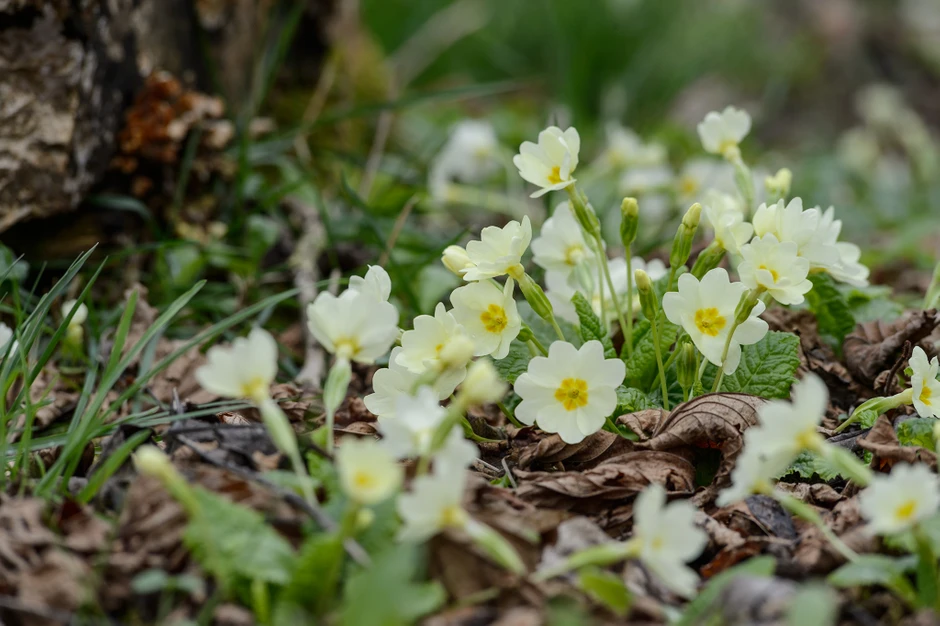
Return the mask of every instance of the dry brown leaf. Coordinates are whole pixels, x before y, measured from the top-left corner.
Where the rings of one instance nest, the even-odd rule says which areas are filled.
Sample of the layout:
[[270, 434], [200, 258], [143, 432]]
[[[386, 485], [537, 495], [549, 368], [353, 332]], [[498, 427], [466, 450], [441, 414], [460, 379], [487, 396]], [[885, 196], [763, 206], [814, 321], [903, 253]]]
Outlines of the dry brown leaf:
[[713, 484], [719, 486], [726, 482], [737, 456], [743, 445], [743, 434], [746, 429], [758, 423], [757, 409], [766, 401], [760, 397], [734, 393], [720, 393], [701, 396], [678, 406], [659, 424], [648, 441], [636, 443], [636, 447], [662, 451], [666, 451], [689, 447], [696, 448], [714, 448], [721, 451], [722, 460]]
[[631, 451], [633, 447], [633, 442], [608, 431], [598, 431], [576, 444], [567, 444], [556, 434], [547, 434], [533, 428], [525, 428], [515, 432], [510, 442], [511, 448], [510, 460], [521, 469], [527, 469], [532, 466], [550, 467], [560, 464], [566, 469], [588, 469], [612, 457]]
[[619, 416], [618, 422], [628, 427], [638, 436], [641, 441], [648, 439], [665, 420], [669, 416], [669, 412], [661, 408], [653, 408]]
[[873, 453], [873, 464], [876, 468], [888, 471], [893, 464], [899, 462], [912, 463], [925, 463], [936, 470], [937, 466], [937, 458], [936, 453], [919, 446], [900, 446], [892, 421], [885, 415], [881, 415], [867, 434], [857, 440], [860, 447]]
[[892, 367], [905, 343], [909, 341], [914, 345], [929, 335], [940, 323], [940, 312], [935, 309], [928, 311], [910, 311], [897, 320], [889, 323], [876, 321], [858, 325], [855, 330], [844, 339], [843, 348], [848, 369], [862, 382], [869, 385], [873, 384], [881, 372]]

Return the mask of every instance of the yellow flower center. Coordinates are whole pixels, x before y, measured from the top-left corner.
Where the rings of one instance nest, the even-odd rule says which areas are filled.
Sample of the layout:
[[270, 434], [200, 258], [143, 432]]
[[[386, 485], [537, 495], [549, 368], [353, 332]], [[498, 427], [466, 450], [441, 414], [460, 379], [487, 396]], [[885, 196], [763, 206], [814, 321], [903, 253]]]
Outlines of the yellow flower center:
[[771, 275], [774, 282], [774, 283], [778, 282], [779, 278], [779, 273], [774, 270], [769, 268], [765, 265], [761, 265], [760, 264], [759, 269], [769, 271]]
[[720, 332], [725, 326], [727, 322], [726, 318], [720, 314], [717, 308], [709, 308], [705, 309], [700, 309], [696, 311], [694, 320], [697, 328], [702, 333], [713, 337], [718, 336]]
[[820, 437], [815, 428], [811, 427], [798, 434], [795, 440], [801, 450], [806, 450], [813, 451], [819, 448], [820, 441]]
[[932, 405], [931, 398], [933, 394], [932, 390], [925, 380], [925, 383], [920, 394], [919, 399], [923, 404], [930, 406]]
[[681, 195], [690, 196], [698, 191], [699, 187], [698, 181], [693, 176], [685, 176], [680, 179], [679, 187]]
[[900, 521], [907, 521], [914, 515], [917, 503], [915, 499], [911, 499], [906, 501], [896, 508], [895, 513], [896, 519]]
[[563, 405], [566, 410], [571, 411], [584, 406], [588, 403], [588, 387], [586, 381], [581, 379], [569, 378], [565, 378], [555, 392], [555, 398]]
[[548, 181], [552, 184], [557, 184], [562, 182], [562, 179], [560, 175], [560, 166], [554, 166], [551, 171], [550, 175], [548, 177]]
[[665, 540], [661, 535], [657, 535], [650, 540], [650, 545], [653, 550], [658, 550], [662, 549], [665, 544]]
[[370, 490], [375, 488], [378, 482], [376, 477], [374, 474], [364, 471], [357, 471], [352, 478], [352, 483], [357, 489], [364, 490]]
[[465, 515], [463, 509], [457, 504], [446, 506], [440, 513], [440, 525], [442, 528], [451, 527], [459, 527], [463, 526], [465, 519]]
[[498, 334], [502, 332], [506, 327], [508, 322], [505, 310], [500, 306], [496, 304], [491, 304], [480, 314], [480, 319], [486, 331]]
[[730, 139], [724, 139], [719, 145], [719, 153], [727, 159], [732, 160], [740, 154], [737, 141]]
[[565, 261], [568, 266], [577, 266], [584, 258], [584, 249], [582, 245], [578, 244], [573, 244], [575, 245], [568, 246], [565, 253]]
[[267, 383], [265, 379], [259, 376], [250, 379], [242, 383], [241, 388], [241, 393], [242, 397], [250, 399], [261, 399], [267, 395]]
[[359, 352], [360, 346], [356, 338], [338, 338], [334, 343], [336, 356], [351, 359]]

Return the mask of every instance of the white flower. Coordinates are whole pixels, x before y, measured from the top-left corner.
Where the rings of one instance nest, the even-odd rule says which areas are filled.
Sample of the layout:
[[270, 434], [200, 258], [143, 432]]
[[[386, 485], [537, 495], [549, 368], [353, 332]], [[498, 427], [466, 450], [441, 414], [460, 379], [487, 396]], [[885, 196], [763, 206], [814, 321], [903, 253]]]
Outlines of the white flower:
[[458, 276], [463, 276], [463, 271], [470, 268], [474, 265], [470, 259], [466, 251], [463, 247], [456, 245], [450, 245], [445, 248], [442, 254], [442, 262], [450, 271]]
[[721, 113], [709, 112], [697, 128], [699, 136], [705, 150], [710, 153], [719, 154], [730, 160], [739, 155], [738, 146], [751, 129], [751, 118], [747, 112], [728, 105]]
[[0, 322], [0, 362], [6, 356], [8, 352], [11, 354], [16, 350], [17, 343], [14, 339], [14, 331], [4, 323]]
[[452, 313], [457, 322], [464, 327], [476, 345], [475, 356], [490, 355], [497, 359], [503, 358], [508, 354], [511, 342], [520, 333], [522, 322], [513, 295], [514, 283], [512, 279], [508, 279], [503, 289], [490, 282], [477, 282], [455, 289], [451, 295], [451, 301], [454, 307]]
[[823, 213], [820, 207], [815, 207], [816, 211], [820, 212], [820, 218], [817, 238], [821, 242], [835, 247], [838, 254], [838, 261], [834, 264], [823, 268], [837, 280], [858, 287], [867, 287], [870, 270], [859, 262], [861, 251], [859, 247], [852, 243], [837, 241], [841, 233], [842, 221], [835, 219], [835, 207], [830, 207]]
[[519, 154], [513, 157], [513, 161], [523, 179], [541, 188], [530, 196], [539, 197], [550, 191], [563, 189], [574, 183], [576, 179], [570, 177], [577, 167], [580, 147], [580, 138], [576, 129], [572, 127], [564, 131], [557, 127], [552, 126], [541, 132], [538, 138], [538, 144], [526, 141], [521, 144]]
[[749, 223], [745, 221], [740, 203], [730, 195], [718, 192], [711, 192], [706, 194], [704, 208], [706, 223], [710, 225], [714, 232], [714, 239], [722, 248], [734, 254], [738, 254], [740, 247], [750, 240], [755, 228]]
[[861, 493], [859, 500], [862, 515], [869, 520], [868, 530], [874, 534], [884, 535], [899, 533], [910, 529], [920, 522], [936, 514], [940, 505], [940, 487], [937, 476], [927, 465], [921, 464], [911, 465], [902, 463], [894, 466], [889, 476], [876, 475], [871, 485]]
[[[919, 346], [914, 348], [909, 364], [912, 370], [911, 382], [913, 404], [918, 414], [922, 417], [940, 417], [940, 381], [937, 380], [938, 370], [940, 370], [940, 361], [936, 356], [928, 362], [926, 354]], [[0, 344], [4, 343], [0, 338]]]
[[783, 463], [784, 467], [803, 451], [821, 452], [823, 440], [817, 429], [825, 415], [828, 406], [829, 396], [827, 388], [821, 379], [813, 374], [808, 374], [792, 388], [792, 402], [781, 400], [773, 400], [761, 406], [758, 411], [759, 426], [748, 429], [745, 433], [744, 445], [758, 448], [766, 457], [776, 459], [774, 466]]
[[413, 395], [402, 394], [397, 399], [395, 417], [379, 417], [379, 429], [383, 437], [383, 444], [395, 458], [401, 459], [427, 455], [431, 450], [431, 444], [438, 428], [445, 419], [447, 412], [440, 404], [437, 394], [429, 387], [423, 386]]
[[676, 180], [676, 186], [679, 203], [683, 206], [688, 206], [695, 202], [702, 202], [709, 192], [728, 194], [736, 193], [733, 168], [728, 163], [712, 158], [693, 158], [686, 162]]
[[[420, 375], [413, 373], [398, 362], [397, 357], [401, 351], [401, 347], [395, 347], [390, 354], [388, 367], [379, 369], [373, 374], [372, 381], [373, 393], [362, 398], [367, 409], [378, 417], [395, 417], [398, 398], [402, 395], [410, 395], [419, 381]], [[450, 394], [445, 394], [441, 399]]]
[[373, 439], [357, 439], [348, 437], [343, 439], [335, 455], [340, 484], [344, 492], [353, 500], [362, 505], [374, 505], [389, 498], [401, 485], [403, 477], [402, 469], [390, 452], [379, 442]]
[[482, 229], [480, 241], [473, 240], [467, 244], [466, 250], [471, 266], [461, 271], [465, 281], [476, 281], [508, 274], [515, 277], [522, 270], [521, 259], [532, 238], [531, 224], [527, 215], [521, 222], [512, 220], [502, 228], [491, 226]]
[[464, 437], [463, 427], [455, 426], [448, 435], [443, 444], [435, 453], [432, 460], [432, 468], [434, 473], [438, 474], [445, 473], [460, 479], [465, 477], [465, 470], [479, 457], [479, 451], [476, 445]]
[[484, 181], [499, 168], [499, 162], [497, 158], [498, 144], [495, 132], [491, 124], [483, 120], [465, 120], [456, 124], [452, 129], [447, 141], [435, 158], [430, 167], [429, 174], [429, 187], [435, 197], [446, 197], [446, 187], [450, 181], [455, 180], [465, 183], [478, 183]]
[[730, 477], [732, 482], [731, 487], [722, 491], [716, 502], [718, 506], [723, 507], [741, 501], [754, 494], [764, 493], [773, 486], [773, 481], [786, 468], [790, 461], [785, 459], [783, 455], [770, 450], [764, 450], [760, 441], [756, 441], [747, 437], [748, 433], [755, 431], [757, 427], [753, 427], [744, 432], [746, 442], [743, 450], [736, 460]]
[[434, 386], [441, 390], [453, 391], [466, 375], [466, 368], [473, 355], [474, 346], [464, 329], [446, 309], [444, 303], [438, 303], [434, 316], [420, 315], [414, 319], [414, 329], [403, 333], [401, 337], [401, 350], [397, 357], [397, 362], [416, 374], [431, 372], [438, 375], [438, 383]]
[[515, 391], [522, 399], [516, 410], [516, 417], [528, 426], [536, 423], [543, 431], [559, 434], [563, 441], [573, 444], [600, 430], [617, 405], [616, 388], [622, 383], [625, 376], [625, 364], [619, 359], [605, 359], [603, 347], [598, 340], [587, 341], [579, 350], [568, 342], [556, 341], [550, 346], [548, 356], [531, 358], [526, 372], [517, 379], [514, 386]]
[[308, 327], [312, 335], [326, 350], [340, 358], [370, 364], [388, 352], [399, 333], [398, 324], [399, 314], [395, 306], [380, 297], [386, 292], [382, 277], [384, 272], [373, 274], [374, 266], [362, 281], [358, 281], [338, 297], [322, 291], [307, 309]]
[[276, 341], [271, 334], [260, 328], [254, 328], [246, 338], [236, 338], [230, 346], [213, 346], [207, 353], [207, 363], [196, 370], [195, 376], [200, 385], [206, 390], [223, 397], [247, 399], [258, 405], [270, 400], [269, 389], [276, 376], [278, 350]]
[[412, 542], [423, 542], [447, 528], [463, 528], [469, 521], [469, 516], [462, 506], [463, 493], [466, 481], [465, 470], [461, 469], [453, 472], [436, 470], [432, 473], [415, 478], [411, 484], [411, 492], [400, 494], [397, 504], [397, 509], [403, 524], [398, 536], [400, 540]]
[[734, 333], [724, 365], [721, 360], [726, 341], [734, 321], [735, 310], [747, 287], [740, 282], [732, 283], [725, 269], [718, 268], [710, 271], [699, 281], [690, 274], [684, 274], [678, 278], [678, 292], [666, 293], [663, 298], [663, 310], [669, 321], [682, 326], [698, 349], [709, 361], [717, 366], [723, 366], [724, 372], [729, 374], [735, 371], [740, 361], [742, 345], [749, 345], [760, 341], [769, 329], [767, 323], [758, 317], [766, 307], [759, 300], [747, 320], [738, 326]]
[[379, 301], [387, 302], [390, 296], [391, 290], [391, 281], [389, 276], [385, 270], [380, 266], [369, 266], [369, 267], [364, 277], [355, 276], [351, 276], [349, 280], [349, 290], [352, 291], [370, 295]]
[[694, 595], [699, 579], [696, 572], [684, 564], [699, 556], [707, 543], [707, 534], [695, 525], [696, 508], [687, 502], [674, 502], [666, 506], [666, 491], [660, 484], [652, 484], [639, 494], [634, 504], [633, 538], [629, 541], [636, 546], [638, 558], [662, 583], [681, 596], [688, 597]]
[[479, 359], [469, 366], [466, 377], [461, 384], [459, 396], [461, 402], [466, 406], [480, 405], [500, 401], [505, 395], [508, 388], [505, 382], [500, 379], [497, 371], [489, 359]]
[[599, 159], [600, 163], [612, 169], [619, 169], [625, 167], [655, 165], [664, 163], [667, 156], [665, 146], [658, 143], [645, 143], [635, 132], [616, 123], [607, 124], [606, 133], [607, 144]]
[[750, 289], [763, 288], [778, 302], [787, 305], [795, 305], [804, 302], [804, 295], [812, 289], [812, 284], [807, 278], [810, 266], [809, 260], [797, 256], [797, 244], [791, 241], [779, 242], [773, 234], [767, 234], [762, 237], [756, 237], [748, 244], [741, 246], [740, 253], [743, 258], [737, 269], [741, 281]]
[[535, 263], [547, 271], [561, 272], [567, 278], [580, 264], [593, 262], [595, 256], [584, 237], [582, 230], [571, 209], [570, 204], [566, 201], [557, 206], [552, 217], [544, 222], [539, 236], [532, 243], [533, 259]]
[[[88, 313], [88, 307], [83, 303], [77, 306], [78, 307], [70, 322], [70, 326], [79, 326], [83, 324], [87, 321]], [[64, 303], [61, 308], [61, 314], [63, 318], [67, 317], [68, 315], [76, 305], [77, 301], [73, 299]]]

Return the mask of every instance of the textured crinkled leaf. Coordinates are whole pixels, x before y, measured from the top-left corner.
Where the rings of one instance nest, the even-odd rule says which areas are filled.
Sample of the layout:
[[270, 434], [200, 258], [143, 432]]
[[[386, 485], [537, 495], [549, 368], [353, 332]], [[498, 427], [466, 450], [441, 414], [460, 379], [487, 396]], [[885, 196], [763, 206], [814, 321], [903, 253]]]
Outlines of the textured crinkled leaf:
[[648, 394], [638, 389], [624, 386], [621, 386], [616, 389], [618, 402], [617, 415], [622, 414], [631, 413], [647, 409], [652, 407]]
[[[721, 391], [744, 393], [770, 399], [780, 399], [789, 398], [796, 372], [800, 365], [799, 350], [799, 338], [793, 334], [775, 331], [771, 331], [755, 344], [742, 347], [742, 355], [740, 364], [735, 372], [723, 378]], [[711, 389], [717, 369], [709, 365], [703, 378], [703, 383], [706, 389]]]
[[515, 339], [511, 344], [509, 352], [503, 359], [493, 361], [494, 367], [502, 379], [513, 385], [517, 378], [527, 370], [528, 364], [531, 358], [531, 354], [527, 345]]
[[897, 434], [899, 442], [902, 446], [918, 446], [933, 450], [935, 446], [933, 431], [934, 426], [938, 423], [936, 419], [930, 418], [914, 418], [903, 421], [897, 428]]
[[787, 469], [780, 476], [780, 478], [794, 473], [805, 479], [811, 479], [817, 476], [821, 479], [827, 481], [837, 478], [840, 474], [832, 466], [820, 457], [812, 452], [805, 451], [800, 453]]
[[576, 292], [571, 299], [579, 319], [580, 329], [580, 336], [583, 342], [593, 340], [597, 340], [603, 345], [606, 358], [616, 358], [617, 355], [606, 329], [600, 320], [594, 313], [592, 306], [580, 292]]
[[[627, 356], [624, 348], [621, 352], [621, 358], [626, 362], [626, 377], [624, 381], [624, 386], [647, 390], [651, 388], [658, 372], [653, 336], [648, 320], [642, 320], [634, 327], [633, 338], [633, 356]], [[665, 361], [670, 347], [676, 340], [679, 330], [678, 326], [668, 321], [662, 313], [659, 315], [660, 344]]]
[[[523, 320], [532, 330], [533, 334], [546, 349], [554, 342], [559, 339], [552, 326], [538, 315], [525, 300], [518, 302], [518, 311]], [[573, 344], [576, 347], [580, 347], [581, 343], [580, 335], [576, 326], [565, 320], [556, 317], [556, 321], [565, 337], [566, 341]]]
[[840, 347], [845, 337], [855, 329], [856, 321], [845, 297], [839, 289], [830, 275], [816, 273], [809, 276], [814, 288], [805, 295], [810, 308], [815, 314], [820, 335], [825, 340], [835, 346]]
[[878, 320], [886, 322], [892, 321], [898, 318], [904, 313], [905, 309], [903, 305], [891, 299], [892, 291], [890, 287], [882, 286], [871, 286], [862, 288], [845, 285], [838, 286], [845, 297], [856, 323], [860, 324]]

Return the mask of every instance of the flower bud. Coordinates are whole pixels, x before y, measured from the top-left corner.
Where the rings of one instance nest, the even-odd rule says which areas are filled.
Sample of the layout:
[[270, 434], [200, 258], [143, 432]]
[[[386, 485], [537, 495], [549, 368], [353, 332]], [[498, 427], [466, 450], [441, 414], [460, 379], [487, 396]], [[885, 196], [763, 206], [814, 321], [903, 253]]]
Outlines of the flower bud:
[[456, 245], [450, 245], [443, 250], [442, 257], [442, 261], [446, 268], [458, 276], [462, 277], [462, 271], [473, 266], [473, 265], [466, 251], [463, 247]]
[[490, 527], [468, 517], [464, 527], [465, 531], [484, 552], [497, 563], [514, 574], [523, 574], [526, 568], [517, 551], [502, 535]]
[[713, 241], [703, 250], [699, 254], [691, 270], [692, 275], [700, 280], [710, 271], [718, 267], [724, 257], [726, 251], [717, 241]]
[[757, 303], [759, 295], [758, 290], [753, 289], [743, 293], [735, 311], [735, 320], [737, 326], [747, 321], [750, 315]]
[[683, 390], [691, 389], [694, 384], [697, 372], [697, 368], [695, 350], [691, 343], [686, 342], [681, 346], [679, 354], [677, 358], [677, 373], [679, 383]]
[[579, 195], [577, 189], [572, 189], [569, 194], [571, 207], [576, 218], [584, 231], [591, 237], [596, 237], [600, 235], [600, 223], [593, 209], [586, 201], [584, 197]]
[[639, 221], [639, 209], [637, 200], [631, 197], [627, 197], [623, 199], [621, 206], [621, 218], [620, 233], [622, 243], [625, 249], [629, 248], [636, 238]]
[[517, 337], [518, 340], [523, 343], [526, 343], [534, 338], [534, 334], [529, 326], [523, 323], [523, 324]]
[[702, 206], [698, 203], [694, 203], [685, 214], [675, 236], [670, 256], [670, 264], [671, 268], [678, 268], [685, 265], [691, 254], [692, 243], [700, 221]]
[[259, 407], [263, 422], [274, 445], [291, 460], [299, 457], [299, 448], [297, 442], [296, 435], [293, 430], [286, 415], [280, 407], [274, 400], [267, 398]]
[[138, 472], [145, 475], [156, 477], [163, 481], [171, 474], [175, 474], [175, 470], [172, 465], [167, 455], [158, 448], [152, 445], [144, 445], [137, 449], [133, 456], [134, 465]]
[[479, 359], [470, 365], [466, 377], [460, 387], [459, 395], [461, 404], [467, 407], [501, 401], [508, 389], [507, 384], [501, 380], [493, 364], [487, 359]]
[[451, 338], [440, 351], [439, 358], [444, 369], [452, 369], [463, 368], [473, 358], [475, 347], [473, 341], [467, 336], [463, 334], [457, 334]]
[[[73, 316], [69, 323], [70, 327], [74, 325], [80, 325], [84, 324], [88, 316], [88, 307], [83, 303], [77, 305], [77, 308]], [[61, 308], [61, 313], [63, 317], [67, 317], [76, 306], [77, 301], [73, 299], [64, 303]]]
[[786, 198], [789, 194], [792, 182], [792, 172], [786, 168], [781, 168], [775, 175], [766, 177], [764, 181], [765, 187], [769, 196], [773, 198], [781, 199]]
[[554, 317], [553, 306], [540, 286], [527, 274], [523, 273], [520, 278], [519, 283], [520, 289], [535, 313], [545, 320], [550, 322]]
[[328, 413], [333, 414], [339, 407], [345, 398], [349, 383], [351, 379], [351, 367], [350, 362], [346, 359], [340, 358], [335, 361], [328, 375], [323, 390], [323, 399], [324, 405]]
[[637, 269], [634, 274], [635, 281], [639, 296], [642, 312], [651, 322], [655, 320], [658, 313], [658, 302], [649, 277], [645, 271]]

